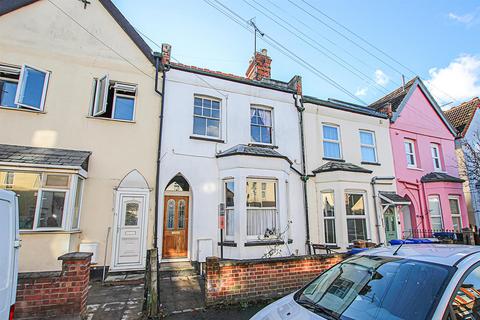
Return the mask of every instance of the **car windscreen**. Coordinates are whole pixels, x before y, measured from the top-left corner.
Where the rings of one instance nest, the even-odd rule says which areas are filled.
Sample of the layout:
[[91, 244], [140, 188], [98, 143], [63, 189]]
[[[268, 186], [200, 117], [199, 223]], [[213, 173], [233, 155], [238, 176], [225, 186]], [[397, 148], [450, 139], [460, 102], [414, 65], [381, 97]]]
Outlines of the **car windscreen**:
[[354, 256], [335, 266], [322, 274], [295, 295], [295, 301], [306, 308], [326, 318], [341, 319], [430, 319], [444, 289], [454, 270], [454, 267], [431, 263], [393, 257], [365, 256]]

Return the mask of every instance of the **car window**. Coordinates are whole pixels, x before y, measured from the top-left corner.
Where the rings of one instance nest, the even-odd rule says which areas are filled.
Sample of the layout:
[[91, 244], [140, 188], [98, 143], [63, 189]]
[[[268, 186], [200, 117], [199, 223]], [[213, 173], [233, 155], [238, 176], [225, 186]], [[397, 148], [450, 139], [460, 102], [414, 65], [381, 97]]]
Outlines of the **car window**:
[[456, 294], [453, 299], [450, 306], [453, 313], [453, 320], [468, 319], [480, 319], [480, 265], [470, 271], [470, 272], [467, 276], [461, 283]]
[[348, 319], [430, 319], [433, 312], [453, 272], [453, 268], [448, 266], [395, 257], [355, 256], [335, 266], [321, 275], [303, 289], [296, 294], [295, 299], [297, 303], [314, 312], [327, 318]]

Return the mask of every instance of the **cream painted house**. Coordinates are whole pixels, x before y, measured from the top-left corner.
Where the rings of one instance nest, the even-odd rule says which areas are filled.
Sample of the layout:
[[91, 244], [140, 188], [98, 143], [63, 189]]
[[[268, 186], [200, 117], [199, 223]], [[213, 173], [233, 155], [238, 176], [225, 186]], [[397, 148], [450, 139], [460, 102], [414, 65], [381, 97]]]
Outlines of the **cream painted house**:
[[115, 270], [144, 269], [146, 249], [153, 246], [154, 196], [161, 96], [154, 91], [155, 69], [150, 49], [110, 0], [84, 2], [75, 0], [2, 1], [0, 9], [0, 187], [19, 192], [21, 233], [20, 272], [60, 270], [61, 264], [56, 258], [66, 252], [81, 250], [95, 252], [94, 261], [98, 267], [105, 263]]
[[322, 100], [310, 97], [304, 97], [304, 123], [307, 172], [311, 175], [308, 181], [308, 202], [311, 243], [326, 245], [334, 249], [343, 250], [352, 245], [354, 240], [368, 240], [378, 243], [385, 243], [389, 240], [401, 237], [399, 222], [400, 209], [409, 202], [396, 194], [393, 161], [389, 132], [389, 121], [385, 114], [363, 107], [335, 100]]

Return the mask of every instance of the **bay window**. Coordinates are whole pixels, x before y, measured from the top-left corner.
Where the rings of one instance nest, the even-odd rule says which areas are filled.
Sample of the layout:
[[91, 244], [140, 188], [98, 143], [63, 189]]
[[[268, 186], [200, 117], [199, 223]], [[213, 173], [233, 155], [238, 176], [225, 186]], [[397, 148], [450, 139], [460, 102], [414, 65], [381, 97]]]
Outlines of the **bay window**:
[[346, 193], [345, 196], [346, 213], [347, 219], [347, 226], [348, 242], [351, 243], [356, 240], [367, 240], [367, 225], [364, 194], [362, 193]]
[[443, 221], [440, 200], [439, 196], [435, 195], [428, 197], [429, 208], [429, 212], [431, 228], [434, 231], [438, 231], [443, 230]]
[[224, 183], [224, 190], [225, 212], [225, 234], [227, 239], [232, 239], [234, 235], [234, 220], [235, 214], [234, 216], [235, 208], [234, 210], [235, 194], [235, 187], [234, 180], [225, 180]]
[[449, 196], [449, 202], [451, 215], [453, 226], [454, 231], [457, 232], [461, 232], [462, 228], [462, 223], [460, 206], [459, 197], [457, 196]]
[[324, 221], [325, 243], [328, 244], [336, 244], [336, 238], [335, 219], [334, 192], [322, 192], [322, 196], [323, 216]]
[[247, 237], [251, 239], [258, 239], [267, 238], [272, 235], [275, 235], [279, 233], [277, 202], [277, 181], [273, 180], [255, 179], [247, 179], [246, 198], [247, 196]]
[[19, 196], [18, 200], [19, 206], [19, 225], [21, 230], [31, 230], [35, 231], [48, 230], [65, 230], [78, 229], [83, 185], [83, 179], [76, 175], [44, 172], [10, 171], [0, 171], [0, 189], [4, 189], [13, 191]]

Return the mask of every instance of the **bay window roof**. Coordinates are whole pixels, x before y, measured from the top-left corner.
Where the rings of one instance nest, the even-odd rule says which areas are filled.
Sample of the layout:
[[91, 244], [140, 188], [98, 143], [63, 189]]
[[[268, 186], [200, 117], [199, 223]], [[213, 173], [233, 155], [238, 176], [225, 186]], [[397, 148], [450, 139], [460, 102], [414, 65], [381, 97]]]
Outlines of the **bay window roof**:
[[0, 163], [33, 165], [38, 166], [44, 165], [62, 168], [63, 167], [83, 169], [83, 170], [88, 171], [88, 162], [91, 152], [87, 151], [71, 150], [66, 149], [46, 148], [35, 147], [14, 145], [0, 144]]

